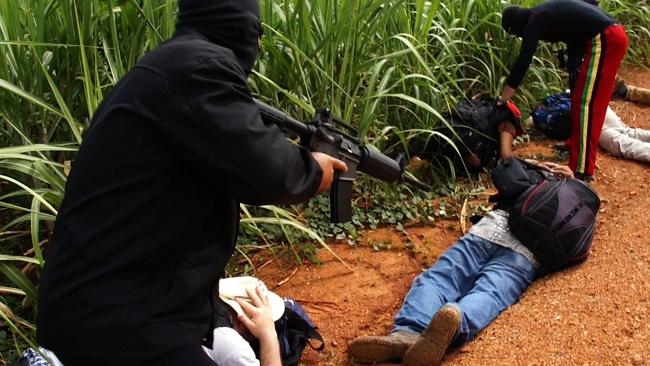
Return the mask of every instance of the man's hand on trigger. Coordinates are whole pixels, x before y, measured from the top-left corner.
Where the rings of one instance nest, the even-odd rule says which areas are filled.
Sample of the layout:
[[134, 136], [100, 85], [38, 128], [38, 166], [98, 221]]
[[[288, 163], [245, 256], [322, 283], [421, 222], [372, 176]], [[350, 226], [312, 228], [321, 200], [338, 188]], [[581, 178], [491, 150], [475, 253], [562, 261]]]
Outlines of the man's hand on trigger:
[[347, 165], [342, 161], [338, 159], [332, 157], [326, 154], [318, 152], [311, 152], [312, 157], [316, 160], [320, 167], [323, 173], [320, 185], [318, 191], [319, 193], [325, 191], [329, 189], [333, 181], [334, 177], [334, 171], [339, 170], [343, 172], [347, 172]]

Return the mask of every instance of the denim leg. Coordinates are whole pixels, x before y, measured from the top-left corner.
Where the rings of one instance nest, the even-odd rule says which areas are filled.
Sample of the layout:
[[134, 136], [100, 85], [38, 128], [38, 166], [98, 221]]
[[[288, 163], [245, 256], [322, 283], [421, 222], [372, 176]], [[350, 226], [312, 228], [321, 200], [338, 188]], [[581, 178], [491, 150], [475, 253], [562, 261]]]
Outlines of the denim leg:
[[509, 248], [500, 247], [481, 270], [471, 290], [457, 302], [462, 314], [460, 330], [454, 343], [458, 344], [470, 340], [481, 330], [494, 320], [500, 312], [515, 302], [523, 292], [534, 280], [537, 274], [537, 270], [531, 262], [522, 255]]
[[458, 301], [461, 297], [471, 290], [473, 285], [481, 270], [492, 256], [493, 253], [501, 247], [486, 240], [472, 234], [467, 234], [462, 237], [454, 244], [426, 271], [416, 277], [404, 300], [402, 307], [396, 315], [392, 331], [407, 331], [420, 333], [424, 331], [435, 313], [446, 303]]

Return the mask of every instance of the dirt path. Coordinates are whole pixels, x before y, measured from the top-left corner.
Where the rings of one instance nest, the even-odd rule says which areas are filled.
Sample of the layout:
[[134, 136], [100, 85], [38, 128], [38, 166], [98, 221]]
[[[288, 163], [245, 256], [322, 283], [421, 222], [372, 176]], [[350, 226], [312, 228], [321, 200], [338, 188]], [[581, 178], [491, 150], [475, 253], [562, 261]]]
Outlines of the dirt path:
[[[475, 339], [447, 355], [444, 365], [650, 365], [650, 184], [650, 166], [613, 157], [601, 151], [595, 185], [603, 201], [592, 254], [587, 263], [538, 280], [525, 292], [520, 301], [505, 311]], [[361, 335], [385, 334], [390, 328], [393, 318], [413, 278], [462, 234], [458, 221], [439, 221], [431, 227], [406, 227], [406, 233], [398, 233], [389, 229], [366, 232], [363, 240], [356, 248], [343, 244], [333, 244], [333, 250], [355, 268], [353, 273], [323, 250], [320, 255], [323, 265], [306, 265], [293, 272], [295, 265], [272, 264], [263, 268], [258, 275], [279, 293], [301, 299], [326, 340], [326, 350], [320, 354], [307, 350], [303, 362], [308, 365], [334, 365], [349, 364], [346, 351], [349, 340]], [[628, 125], [650, 129], [650, 107], [643, 107], [628, 103], [614, 102], [612, 106]], [[650, 88], [650, 72], [631, 68], [624, 76], [633, 84]], [[551, 156], [551, 142], [541, 141], [518, 148], [518, 154], [542, 153]]]

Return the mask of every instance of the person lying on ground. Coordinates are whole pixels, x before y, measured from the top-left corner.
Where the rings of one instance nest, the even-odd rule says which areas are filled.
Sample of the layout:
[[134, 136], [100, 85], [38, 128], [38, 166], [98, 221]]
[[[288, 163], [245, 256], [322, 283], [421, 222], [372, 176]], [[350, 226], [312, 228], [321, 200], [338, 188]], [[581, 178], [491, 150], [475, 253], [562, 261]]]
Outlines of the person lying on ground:
[[650, 130], [628, 127], [621, 119], [609, 106], [608, 108], [599, 142], [600, 146], [605, 150], [613, 155], [648, 163], [650, 163]]
[[640, 104], [650, 105], [650, 89], [645, 88], [627, 84], [624, 79], [617, 78], [617, 80], [612, 96], [614, 98], [625, 100]]
[[171, 38], [146, 54], [108, 93], [94, 115], [70, 171], [38, 290], [37, 344], [55, 353], [64, 365], [215, 366], [201, 346], [211, 344], [218, 279], [235, 250], [241, 204], [261, 205], [299, 203], [330, 187], [335, 171], [348, 169], [343, 162], [320, 153], [311, 153], [287, 140], [279, 127], [263, 122], [246, 80], [255, 63], [262, 31], [258, 0], [180, 0], [176, 31]]
[[579, 73], [572, 89], [572, 108], [571, 112], [572, 130], [569, 142], [570, 154], [569, 165], [579, 179], [589, 180], [594, 173], [599, 136], [614, 85], [615, 76], [628, 46], [628, 39], [624, 27], [615, 19], [599, 7], [581, 0], [547, 0], [531, 8], [511, 6], [504, 10], [502, 20], [503, 28], [509, 33], [523, 38], [520, 52], [512, 67], [501, 95], [501, 101], [506, 101], [512, 98], [523, 80], [532, 60], [540, 40], [566, 43], [572, 54], [577, 47], [587, 51], [582, 59]]
[[[396, 314], [390, 335], [383, 336], [365, 336], [354, 339], [348, 346], [348, 353], [354, 361], [367, 364], [401, 360], [407, 366], [427, 366], [439, 364], [450, 345], [459, 345], [472, 339], [498, 316], [500, 312], [515, 302], [540, 273], [540, 265], [528, 248], [521, 243], [511, 232], [508, 225], [508, 212], [501, 209], [495, 209], [487, 214], [462, 237], [455, 243], [427, 270], [415, 278], [401, 308]], [[573, 173], [569, 166], [548, 162], [538, 164], [544, 169], [559, 175], [573, 177]]]

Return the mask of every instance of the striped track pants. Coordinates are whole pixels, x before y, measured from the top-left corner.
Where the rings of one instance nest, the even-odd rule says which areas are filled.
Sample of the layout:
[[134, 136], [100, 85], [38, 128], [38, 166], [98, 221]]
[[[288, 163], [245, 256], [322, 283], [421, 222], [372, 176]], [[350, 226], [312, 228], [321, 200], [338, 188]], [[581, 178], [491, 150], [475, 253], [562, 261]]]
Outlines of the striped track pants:
[[575, 173], [594, 174], [599, 139], [605, 116], [610, 100], [618, 68], [624, 56], [628, 46], [628, 39], [623, 25], [616, 24], [608, 27], [587, 43], [585, 49], [585, 55], [576, 84], [572, 93], [571, 115], [572, 119], [572, 131], [568, 144], [570, 151], [569, 166]]

